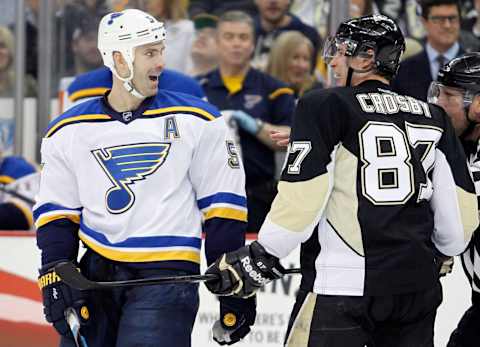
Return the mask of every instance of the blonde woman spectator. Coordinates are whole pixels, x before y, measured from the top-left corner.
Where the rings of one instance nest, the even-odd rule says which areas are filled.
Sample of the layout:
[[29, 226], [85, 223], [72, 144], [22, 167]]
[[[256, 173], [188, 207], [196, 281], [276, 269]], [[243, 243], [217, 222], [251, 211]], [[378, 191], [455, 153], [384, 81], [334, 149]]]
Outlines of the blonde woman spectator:
[[310, 40], [300, 32], [294, 31], [288, 31], [279, 35], [271, 49], [267, 65], [266, 72], [275, 78], [289, 85], [294, 91], [296, 96], [300, 97], [306, 90], [314, 88], [321, 87], [321, 84], [316, 81], [312, 73], [312, 59], [314, 52], [314, 48]]
[[153, 16], [160, 21], [164, 22], [167, 30], [165, 55], [166, 65], [167, 68], [176, 70], [184, 73], [188, 73], [190, 57], [191, 47], [194, 39], [195, 33], [193, 22], [187, 18], [187, 7], [184, 1], [172, 0], [145, 0], [145, 11]]
[[[13, 64], [14, 60], [14, 40], [12, 32], [6, 27], [0, 26], [0, 97], [9, 97], [13, 96], [15, 83], [15, 77]], [[34, 80], [30, 75], [25, 75], [25, 97], [36, 96], [36, 84]]]

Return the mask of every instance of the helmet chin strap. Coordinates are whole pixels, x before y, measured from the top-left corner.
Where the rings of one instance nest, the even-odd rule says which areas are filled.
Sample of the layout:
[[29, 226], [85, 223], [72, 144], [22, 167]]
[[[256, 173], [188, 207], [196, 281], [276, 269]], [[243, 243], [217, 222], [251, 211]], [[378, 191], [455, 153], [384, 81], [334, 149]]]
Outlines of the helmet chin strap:
[[135, 97], [141, 99], [145, 99], [146, 97], [136, 90], [132, 82], [131, 83], [131, 79], [127, 80], [126, 79], [123, 83], [123, 86], [127, 91], [128, 92]]
[[118, 78], [123, 82], [123, 86], [127, 92], [128, 92], [135, 97], [141, 99], [145, 99], [146, 97], [136, 90], [132, 82], [133, 76], [133, 66], [132, 62], [128, 61], [127, 62], [127, 63], [130, 73], [128, 77], [124, 78], [119, 75], [115, 67], [111, 69], [114, 74]]
[[351, 56], [348, 61], [348, 69], [346, 83], [346, 87], [350, 87], [354, 71], [356, 73], [365, 73], [373, 70], [373, 65], [372, 65], [368, 68], [363, 70], [357, 69], [352, 68], [350, 64], [351, 60], [350, 62]]

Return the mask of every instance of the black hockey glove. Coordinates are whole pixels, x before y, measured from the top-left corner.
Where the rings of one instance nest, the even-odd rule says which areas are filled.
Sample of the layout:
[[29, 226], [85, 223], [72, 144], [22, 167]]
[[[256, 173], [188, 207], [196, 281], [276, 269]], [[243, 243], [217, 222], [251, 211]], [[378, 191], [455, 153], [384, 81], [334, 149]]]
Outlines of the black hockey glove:
[[278, 258], [266, 252], [262, 245], [256, 241], [249, 245], [223, 255], [218, 259], [207, 269], [206, 274], [218, 274], [218, 279], [205, 282], [208, 289], [216, 295], [227, 296], [231, 295], [242, 298], [247, 298], [254, 295], [257, 290], [272, 280], [280, 278], [284, 275], [285, 269], [281, 265]]
[[220, 297], [220, 319], [215, 322], [212, 328], [213, 338], [219, 345], [231, 345], [243, 339], [250, 331], [250, 326], [254, 324], [256, 316], [256, 296], [247, 299], [243, 299], [231, 297]]
[[76, 310], [82, 324], [86, 324], [89, 319], [89, 312], [86, 305], [85, 294], [77, 290], [71, 289], [68, 285], [64, 283], [54, 270], [55, 262], [44, 266], [40, 271], [40, 275], [38, 279], [38, 284], [42, 292], [44, 310], [44, 314], [47, 321], [52, 324], [59, 334], [68, 337], [73, 337], [65, 317], [65, 309], [72, 308]]

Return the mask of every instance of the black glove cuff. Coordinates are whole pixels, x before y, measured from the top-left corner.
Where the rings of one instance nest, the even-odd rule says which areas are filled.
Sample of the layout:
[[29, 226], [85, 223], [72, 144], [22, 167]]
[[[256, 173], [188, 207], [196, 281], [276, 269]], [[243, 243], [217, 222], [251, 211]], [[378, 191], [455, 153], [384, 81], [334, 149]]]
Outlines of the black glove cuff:
[[249, 326], [254, 324], [256, 316], [256, 298], [255, 296], [245, 299], [233, 297], [229, 296], [230, 297], [219, 297], [220, 305], [220, 319], [222, 326], [226, 329], [235, 329], [239, 326], [244, 324]]

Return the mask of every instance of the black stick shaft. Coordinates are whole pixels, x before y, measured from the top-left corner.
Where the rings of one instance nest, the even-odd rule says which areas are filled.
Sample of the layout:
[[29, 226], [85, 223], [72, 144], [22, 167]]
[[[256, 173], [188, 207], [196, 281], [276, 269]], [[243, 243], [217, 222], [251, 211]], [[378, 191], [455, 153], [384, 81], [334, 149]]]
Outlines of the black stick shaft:
[[[190, 283], [201, 282], [216, 279], [217, 275], [212, 274], [196, 275], [174, 276], [138, 279], [120, 281], [100, 282], [91, 281], [82, 275], [74, 264], [70, 262], [63, 262], [55, 265], [55, 271], [65, 283], [74, 288], [80, 290], [108, 289], [116, 287], [135, 286], [150, 285], [169, 284]], [[288, 269], [285, 274], [296, 274], [302, 271], [299, 269]]]

